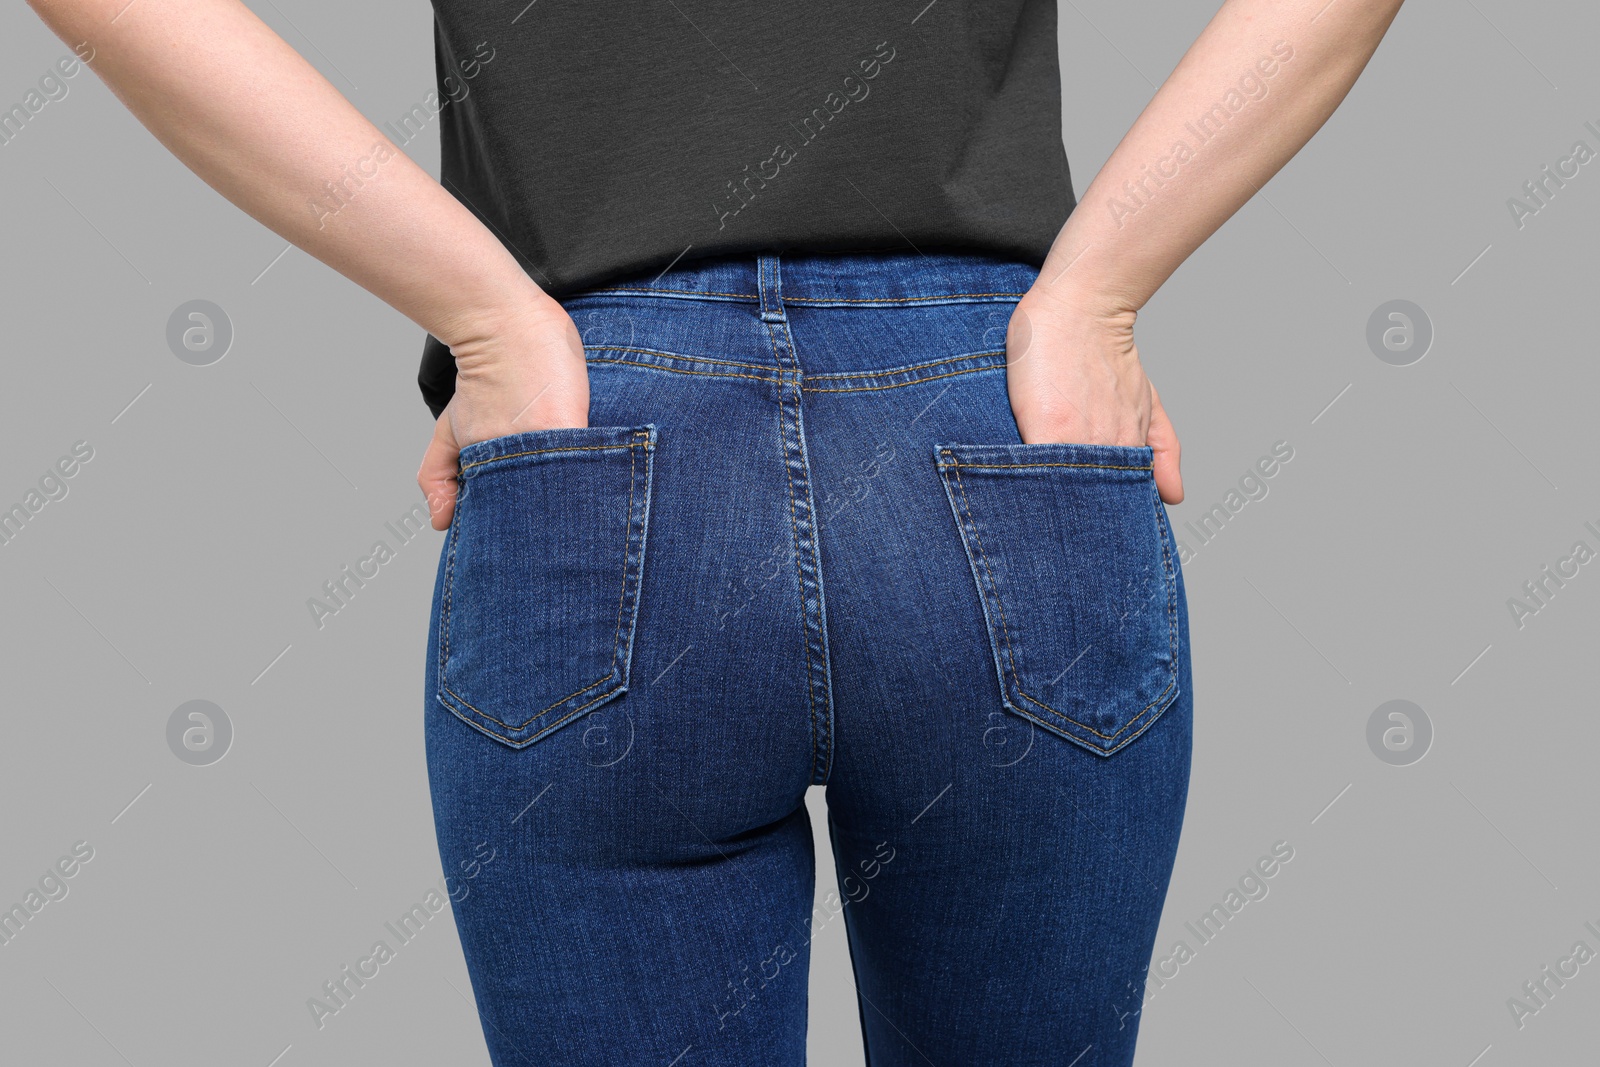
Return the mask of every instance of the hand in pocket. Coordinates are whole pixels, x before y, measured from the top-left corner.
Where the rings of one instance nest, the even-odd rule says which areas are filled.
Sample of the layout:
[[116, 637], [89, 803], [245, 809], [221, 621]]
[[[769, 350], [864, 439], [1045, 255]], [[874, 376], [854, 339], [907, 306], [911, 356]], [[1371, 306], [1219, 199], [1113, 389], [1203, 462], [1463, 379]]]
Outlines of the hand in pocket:
[[1134, 311], [1101, 311], [1034, 289], [1024, 296], [1013, 313], [1007, 332], [1007, 385], [1011, 404], [1023, 443], [1075, 443], [1140, 447], [1148, 445], [1154, 452], [1154, 476], [1162, 501], [1177, 504], [1183, 499], [1177, 436], [1154, 388], [1143, 371], [1133, 336]]
[[457, 367], [456, 392], [438, 420], [418, 473], [418, 483], [428, 503], [434, 529], [448, 529], [456, 503], [459, 450], [477, 442], [521, 432], [587, 426], [589, 390], [581, 336], [566, 310], [552, 298], [542, 304], [514, 311], [482, 337], [452, 345]]

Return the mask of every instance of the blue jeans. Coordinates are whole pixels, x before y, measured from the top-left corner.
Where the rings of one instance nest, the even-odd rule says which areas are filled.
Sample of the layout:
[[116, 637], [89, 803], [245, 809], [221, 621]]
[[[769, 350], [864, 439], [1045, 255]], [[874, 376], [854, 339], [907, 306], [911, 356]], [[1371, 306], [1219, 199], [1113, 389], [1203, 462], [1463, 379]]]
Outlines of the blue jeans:
[[[872, 1067], [1104, 1067], [1131, 1064], [1144, 982], [1181, 827], [1192, 751], [1189, 643], [1182, 571], [1146, 447], [1022, 443], [1006, 392], [1005, 326], [1037, 268], [976, 255], [842, 254], [716, 259], [564, 299], [585, 340], [592, 394], [589, 426], [496, 437], [462, 450], [459, 505], [441, 556], [429, 643], [426, 743], [437, 837], [486, 1039], [495, 1064], [787, 1067], [804, 1063], [809, 943], [839, 913], [847, 933]], [[822, 784], [842, 898], [815, 905], [813, 838], [803, 795]]]

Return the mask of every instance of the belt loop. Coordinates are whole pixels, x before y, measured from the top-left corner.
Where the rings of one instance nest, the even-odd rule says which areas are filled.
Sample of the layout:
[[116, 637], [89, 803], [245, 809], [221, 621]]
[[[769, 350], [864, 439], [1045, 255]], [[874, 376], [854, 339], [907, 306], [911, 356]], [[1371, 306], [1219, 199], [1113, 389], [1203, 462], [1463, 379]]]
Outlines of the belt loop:
[[758, 254], [758, 288], [760, 299], [760, 319], [765, 322], [783, 322], [786, 318], [782, 299], [780, 262], [778, 254]]

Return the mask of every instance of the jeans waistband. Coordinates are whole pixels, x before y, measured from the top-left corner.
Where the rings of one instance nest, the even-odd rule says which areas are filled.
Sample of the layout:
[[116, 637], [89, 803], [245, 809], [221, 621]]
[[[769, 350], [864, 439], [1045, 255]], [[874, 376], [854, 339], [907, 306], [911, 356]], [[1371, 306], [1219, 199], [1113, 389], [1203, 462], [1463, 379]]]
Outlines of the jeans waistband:
[[692, 300], [755, 302], [765, 310], [786, 304], [810, 306], [885, 306], [969, 302], [1013, 302], [1026, 293], [1041, 269], [1027, 262], [979, 253], [941, 252], [856, 252], [852, 253], [754, 254], [723, 256], [677, 264], [655, 275], [642, 275], [572, 294], [573, 299], [591, 295], [612, 294]]

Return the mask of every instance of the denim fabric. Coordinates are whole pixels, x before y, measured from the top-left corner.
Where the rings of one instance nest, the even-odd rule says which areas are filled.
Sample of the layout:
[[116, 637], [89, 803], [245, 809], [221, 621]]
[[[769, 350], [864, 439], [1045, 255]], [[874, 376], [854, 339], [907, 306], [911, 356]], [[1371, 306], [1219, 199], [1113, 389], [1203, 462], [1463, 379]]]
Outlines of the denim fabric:
[[[789, 1067], [805, 1062], [808, 948], [815, 937], [847, 934], [870, 1065], [1110, 1067], [1131, 1064], [1144, 980], [1182, 824], [1189, 774], [1192, 698], [1184, 582], [1147, 448], [1022, 443], [1006, 392], [1005, 325], [1037, 268], [974, 255], [842, 254], [712, 259], [564, 299], [584, 338], [591, 384], [590, 427], [514, 434], [463, 449], [460, 502], [441, 554], [429, 641], [425, 727], [437, 836], [484, 1033], [496, 1066], [636, 1064]], [[812, 835], [804, 794], [822, 783], [842, 899], [815, 905]]]

